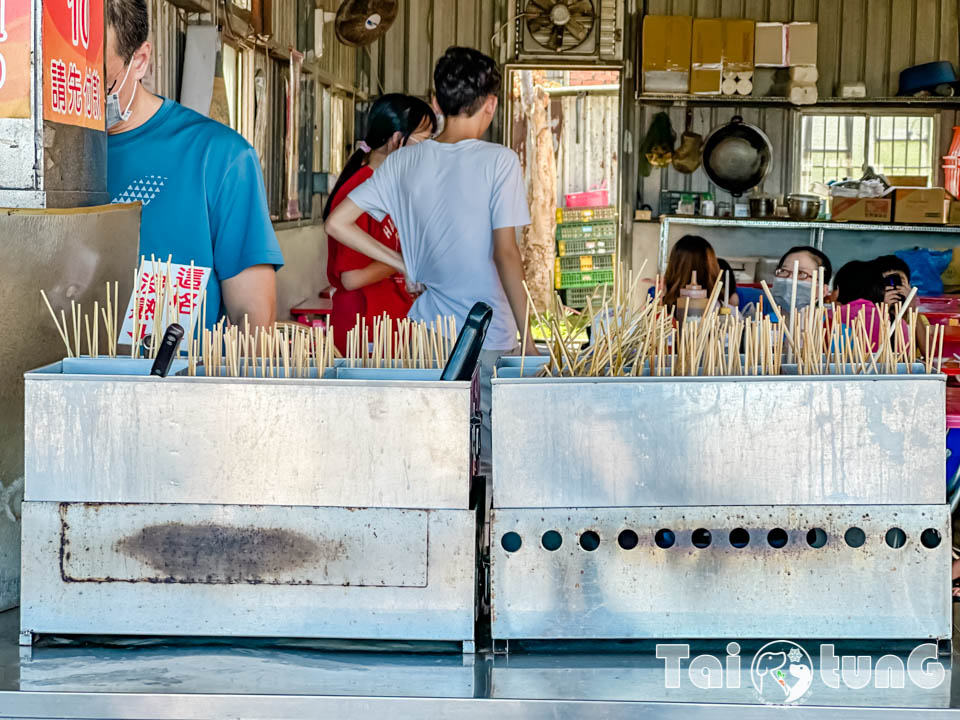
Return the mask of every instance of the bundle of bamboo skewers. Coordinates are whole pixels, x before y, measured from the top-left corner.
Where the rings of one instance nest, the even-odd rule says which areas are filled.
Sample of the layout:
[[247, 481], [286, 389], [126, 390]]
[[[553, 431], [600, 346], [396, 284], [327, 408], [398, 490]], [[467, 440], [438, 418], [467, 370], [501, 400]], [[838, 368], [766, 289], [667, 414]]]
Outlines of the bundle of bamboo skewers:
[[[740, 317], [724, 309], [719, 300], [723, 287], [722, 279], [716, 283], [701, 317], [691, 317], [688, 299], [681, 308], [666, 307], [658, 290], [653, 297], [635, 295], [635, 280], [615, 287], [609, 301], [605, 294], [588, 302], [584, 319], [595, 330], [590, 346], [582, 347], [571, 339], [571, 323], [557, 321], [560, 299], [555, 297], [547, 349], [550, 360], [539, 369], [539, 376], [567, 377], [692, 376], [728, 376], [856, 374], [895, 374], [901, 368], [910, 373], [919, 354], [916, 331], [919, 313], [909, 307], [917, 289], [892, 314], [881, 304], [872, 312], [851, 317], [840, 308], [823, 303], [823, 272], [818, 283], [812, 283], [810, 306], [784, 313], [763, 282], [764, 295], [777, 320], [764, 316], [762, 302], [756, 318]], [[940, 372], [944, 328], [928, 326], [922, 347], [925, 373]], [[539, 324], [545, 324], [528, 294], [528, 315], [532, 309]], [[790, 303], [796, 308], [796, 283]]]
[[[116, 358], [122, 325], [120, 321], [119, 282], [106, 282], [106, 296], [104, 304], [94, 300], [92, 319], [79, 303], [71, 300], [69, 321], [63, 308], [59, 320], [44, 290], [40, 293], [66, 349], [67, 357], [82, 357], [82, 340], [86, 338], [87, 356], [100, 357], [101, 317], [106, 341], [104, 345], [107, 357]], [[133, 271], [132, 338], [140, 338], [147, 342], [130, 342], [130, 358], [145, 356], [150, 359], [156, 358], [166, 328], [164, 323], [180, 322], [180, 305], [176, 298], [180, 287], [174, 284], [171, 271], [172, 257], [168, 257], [166, 263], [159, 262], [151, 255], [156, 301], [152, 320], [147, 324], [142, 323], [141, 314], [150, 294], [142, 281], [145, 271], [145, 259], [141, 258], [141, 265]], [[200, 301], [201, 322], [206, 315], [206, 293], [202, 294]], [[203, 326], [202, 322], [195, 327], [192, 323], [188, 337], [193, 337], [196, 331]]]
[[194, 376], [201, 374], [211, 377], [308, 378], [322, 378], [325, 370], [332, 367], [338, 354], [334, 347], [332, 329], [279, 323], [270, 328], [251, 328], [245, 317], [243, 329], [236, 325], [227, 325], [223, 319], [212, 329], [202, 329], [201, 337], [192, 340], [187, 347], [187, 375]]
[[[457, 337], [456, 318], [437, 316], [434, 322], [428, 324], [424, 321], [418, 322], [405, 318], [396, 321], [385, 314], [379, 318], [374, 318], [372, 328], [368, 328], [366, 320], [358, 315], [354, 329], [348, 332], [347, 339], [346, 366], [369, 368], [418, 368], [425, 369], [445, 366], [453, 349]], [[364, 341], [371, 336], [372, 342]]]

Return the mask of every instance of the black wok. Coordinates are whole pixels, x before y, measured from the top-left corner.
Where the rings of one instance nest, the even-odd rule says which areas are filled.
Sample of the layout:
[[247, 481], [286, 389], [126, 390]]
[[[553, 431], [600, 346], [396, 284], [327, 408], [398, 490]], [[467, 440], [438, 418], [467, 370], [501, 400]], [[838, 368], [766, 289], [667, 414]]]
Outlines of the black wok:
[[704, 142], [702, 158], [702, 165], [709, 179], [720, 188], [726, 190], [736, 197], [761, 184], [770, 170], [772, 158], [772, 146], [770, 140], [760, 128], [744, 122], [741, 116], [735, 116], [729, 123], [713, 129]]

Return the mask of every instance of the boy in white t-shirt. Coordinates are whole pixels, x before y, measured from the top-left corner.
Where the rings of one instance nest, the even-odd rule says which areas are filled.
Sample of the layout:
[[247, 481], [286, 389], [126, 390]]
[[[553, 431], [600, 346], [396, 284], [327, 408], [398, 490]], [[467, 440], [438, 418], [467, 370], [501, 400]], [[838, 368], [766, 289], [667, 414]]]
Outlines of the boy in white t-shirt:
[[[470, 48], [450, 47], [438, 62], [434, 74], [437, 102], [446, 122], [438, 137], [392, 153], [366, 182], [354, 190], [329, 217], [324, 228], [343, 244], [392, 267], [425, 288], [409, 312], [410, 318], [432, 322], [437, 315], [454, 315], [460, 328], [474, 302], [483, 301], [494, 309], [481, 358], [482, 404], [484, 429], [482, 471], [488, 470], [490, 377], [498, 357], [519, 351], [518, 328], [525, 322], [526, 300], [522, 260], [516, 241], [516, 229], [531, 223], [519, 157], [509, 148], [479, 140], [491, 125], [497, 107], [501, 76], [492, 58]], [[398, 229], [403, 256], [378, 243], [354, 223], [365, 212], [379, 220], [389, 214]], [[539, 354], [529, 333], [526, 355]]]

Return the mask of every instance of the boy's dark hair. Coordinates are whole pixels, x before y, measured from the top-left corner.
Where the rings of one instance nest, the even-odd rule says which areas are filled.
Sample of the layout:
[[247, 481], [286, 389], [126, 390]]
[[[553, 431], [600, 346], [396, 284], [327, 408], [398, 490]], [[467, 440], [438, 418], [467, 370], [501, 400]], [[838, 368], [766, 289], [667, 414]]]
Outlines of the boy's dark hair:
[[801, 252], [806, 253], [817, 259], [818, 265], [824, 268], [824, 283], [828, 285], [833, 274], [832, 264], [828, 257], [821, 251], [814, 247], [810, 246], [796, 246], [789, 249], [781, 258], [778, 264], [778, 268], [782, 268], [787, 257], [792, 254]]
[[107, 27], [113, 28], [115, 36], [116, 51], [120, 58], [126, 63], [130, 61], [136, 51], [149, 38], [149, 13], [147, 7], [146, 0], [107, 0], [105, 16]]
[[438, 105], [445, 116], [465, 115], [470, 116], [476, 113], [490, 95], [498, 95], [501, 85], [501, 76], [494, 60], [488, 56], [474, 49], [454, 46], [449, 48], [437, 62], [434, 72], [434, 82]]
[[883, 275], [895, 271], [903, 272], [908, 282], [911, 280], [911, 272], [907, 263], [903, 260], [895, 255], [890, 255], [880, 256], [873, 261], [878, 267]]

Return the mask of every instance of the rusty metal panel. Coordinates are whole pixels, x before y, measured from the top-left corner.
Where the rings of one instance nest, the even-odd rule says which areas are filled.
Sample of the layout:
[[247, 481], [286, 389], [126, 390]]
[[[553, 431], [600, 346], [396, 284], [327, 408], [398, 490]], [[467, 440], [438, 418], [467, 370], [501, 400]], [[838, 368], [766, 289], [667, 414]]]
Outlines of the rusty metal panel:
[[951, 564], [949, 507], [945, 505], [867, 506], [752, 506], [519, 509], [494, 510], [492, 517], [491, 556], [492, 637], [533, 639], [718, 638], [945, 639], [951, 636], [951, 600], [948, 592]]
[[[944, 478], [945, 382], [943, 376], [905, 375], [880, 377], [758, 378], [706, 378], [494, 379], [492, 392], [493, 434], [493, 507], [595, 507], [754, 504], [932, 504], [945, 502]], [[530, 407], [538, 408], [538, 422], [529, 422]], [[909, 468], [910, 482], [904, 482], [905, 468]]]
[[255, 506], [87, 504], [60, 504], [61, 531], [60, 571], [64, 582], [100, 582], [373, 586], [396, 587], [426, 587], [427, 577], [427, 514], [422, 511], [338, 508]]
[[0, 315], [0, 335], [5, 341], [0, 347], [0, 610], [17, 605], [19, 565], [19, 503], [23, 480], [24, 426], [24, 373], [32, 367], [63, 357], [64, 346], [38, 293], [44, 287], [54, 308], [69, 308], [72, 300], [91, 310], [95, 297], [103, 302], [104, 282], [119, 279], [120, 297], [128, 297], [132, 281], [130, 271], [137, 263], [140, 204], [54, 211], [42, 210], [11, 210], [0, 213], [0, 305], [7, 310]]
[[73, 376], [41, 372], [26, 375], [25, 499], [59, 502], [193, 503], [358, 507], [469, 508], [472, 394], [470, 383], [416, 381], [286, 380], [169, 377], [163, 378]]
[[[171, 582], [72, 582], [62, 576], [60, 559], [63, 517], [59, 503], [23, 503], [21, 630], [31, 633], [128, 635], [338, 638], [390, 640], [434, 640], [473, 641], [475, 602], [475, 512], [470, 510], [433, 510], [414, 514], [398, 509], [388, 509], [346, 522], [344, 540], [357, 567], [337, 571], [344, 577], [373, 578], [368, 569], [383, 567], [384, 559], [373, 557], [383, 545], [372, 537], [361, 543], [362, 531], [387, 528], [392, 558], [400, 558], [404, 545], [418, 546], [424, 536], [423, 521], [402, 519], [422, 515], [426, 523], [428, 565], [424, 587], [395, 587], [374, 585]], [[314, 540], [341, 532], [333, 523], [350, 510], [327, 514], [318, 508], [276, 508], [262, 526], [291, 529], [296, 517], [307, 522], [296, 530]], [[143, 509], [145, 523], [157, 511], [167, 518], [179, 515], [188, 522], [203, 521], [239, 526], [244, 510], [211, 504], [202, 509], [183, 506], [156, 511]], [[66, 517], [88, 517], [92, 523], [80, 531], [94, 537], [93, 509], [69, 508]], [[242, 560], [219, 571], [235, 574], [248, 561]], [[112, 568], [121, 565], [121, 553], [111, 547]], [[422, 558], [401, 557], [403, 562], [422, 567]], [[119, 514], [133, 510], [129, 506], [112, 514], [119, 528]], [[335, 564], [331, 564], [328, 578], [333, 581]]]

